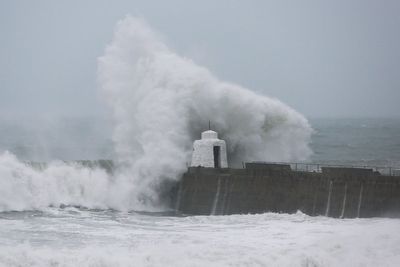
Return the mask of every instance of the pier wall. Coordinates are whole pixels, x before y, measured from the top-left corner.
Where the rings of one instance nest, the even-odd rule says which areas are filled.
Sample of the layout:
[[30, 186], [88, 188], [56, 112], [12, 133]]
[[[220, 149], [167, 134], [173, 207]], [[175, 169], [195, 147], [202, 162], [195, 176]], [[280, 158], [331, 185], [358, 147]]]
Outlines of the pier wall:
[[400, 176], [383, 176], [371, 169], [357, 168], [322, 168], [320, 172], [293, 171], [289, 165], [252, 163], [247, 163], [245, 169], [220, 169], [196, 167], [189, 168], [176, 188], [174, 200], [176, 210], [185, 214], [200, 215], [214, 215], [258, 213], [269, 212], [294, 213], [299, 210], [309, 215], [321, 215], [339, 218], [372, 217], [400, 217]]

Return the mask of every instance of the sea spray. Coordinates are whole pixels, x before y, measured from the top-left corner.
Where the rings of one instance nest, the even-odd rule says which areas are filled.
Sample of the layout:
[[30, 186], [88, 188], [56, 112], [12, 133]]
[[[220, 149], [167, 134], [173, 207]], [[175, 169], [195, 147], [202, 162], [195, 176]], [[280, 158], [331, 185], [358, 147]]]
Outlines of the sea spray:
[[177, 180], [186, 169], [186, 164], [190, 159], [193, 141], [199, 138], [201, 132], [207, 128], [208, 120], [212, 120], [213, 129], [219, 132], [221, 138], [227, 141], [230, 166], [238, 166], [242, 161], [261, 160], [271, 161], [304, 160], [311, 154], [308, 144], [310, 140], [311, 129], [306, 119], [300, 114], [278, 100], [257, 94], [238, 85], [220, 81], [205, 68], [197, 65], [189, 59], [180, 56], [167, 47], [158, 34], [150, 28], [144, 20], [128, 16], [117, 24], [113, 40], [98, 61], [99, 85], [114, 115], [115, 127], [113, 137], [116, 153], [120, 162], [128, 166], [132, 183], [146, 191], [148, 199], [156, 199], [157, 193], [153, 188], [165, 180]]
[[205, 68], [197, 65], [189, 59], [180, 56], [167, 47], [158, 34], [149, 27], [143, 20], [128, 16], [117, 24], [113, 40], [98, 61], [99, 86], [112, 111], [115, 127], [113, 134], [117, 167], [112, 175], [99, 168], [91, 168], [60, 162], [51, 162], [41, 171], [24, 164], [13, 155], [9, 153], [0, 154], [0, 211], [42, 209], [51, 206], [69, 205], [100, 209], [131, 210], [158, 210], [166, 207], [166, 203], [160, 196], [160, 191], [168, 189], [168, 181], [178, 180], [185, 171], [192, 152], [192, 143], [208, 125], [208, 120], [212, 119], [212, 127], [227, 141], [230, 166], [238, 166], [242, 161], [263, 160], [269, 161], [300, 160], [306, 159], [310, 154], [309, 143], [312, 130], [304, 117], [278, 100], [257, 94], [238, 85], [220, 81]]
[[97, 169], [80, 168], [73, 166], [69, 166], [61, 162], [54, 162], [49, 164], [41, 170], [35, 168], [27, 165], [21, 162], [11, 153], [6, 152], [0, 155], [0, 211], [16, 211], [38, 209], [45, 208], [49, 206], [70, 205], [81, 205], [94, 208], [106, 208], [106, 196], [110, 181], [104, 171]]
[[[98, 167], [88, 167], [76, 162], [67, 163], [60, 161], [53, 161], [46, 164], [39, 168], [23, 162], [17, 159], [16, 156], [6, 151], [0, 154], [0, 212], [7, 211], [43, 210], [50, 206], [56, 207], [69, 206], [74, 206], [83, 207], [91, 209], [112, 209], [124, 211], [135, 210], [151, 210], [151, 208], [140, 199], [135, 187], [130, 182], [129, 177], [122, 172], [117, 171], [113, 174], [108, 173], [105, 169]], [[133, 193], [135, 197], [130, 197]]]

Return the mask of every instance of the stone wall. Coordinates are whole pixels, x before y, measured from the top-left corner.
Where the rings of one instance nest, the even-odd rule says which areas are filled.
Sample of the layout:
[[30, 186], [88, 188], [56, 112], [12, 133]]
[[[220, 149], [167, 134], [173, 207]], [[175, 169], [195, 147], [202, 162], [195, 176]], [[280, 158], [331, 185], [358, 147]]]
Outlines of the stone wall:
[[176, 210], [185, 214], [212, 215], [274, 212], [293, 213], [299, 210], [310, 215], [321, 215], [340, 218], [369, 217], [400, 217], [400, 176], [384, 176], [369, 169], [347, 168], [322, 168], [322, 172], [310, 172], [292, 171], [289, 165], [253, 163], [247, 163], [245, 169], [219, 169], [195, 167], [188, 169], [174, 192], [174, 203]]

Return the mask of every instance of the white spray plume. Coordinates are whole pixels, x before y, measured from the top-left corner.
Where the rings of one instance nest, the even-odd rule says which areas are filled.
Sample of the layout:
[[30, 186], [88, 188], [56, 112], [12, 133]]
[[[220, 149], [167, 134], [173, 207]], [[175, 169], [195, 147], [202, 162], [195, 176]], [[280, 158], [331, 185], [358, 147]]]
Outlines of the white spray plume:
[[39, 209], [49, 206], [74, 205], [92, 208], [110, 208], [118, 210], [152, 210], [160, 206], [159, 191], [165, 181], [178, 179], [185, 171], [191, 156], [193, 142], [208, 125], [208, 120], [212, 120], [212, 128], [219, 132], [220, 137], [227, 141], [228, 159], [231, 166], [239, 165], [243, 161], [262, 160], [271, 161], [303, 160], [311, 154], [308, 144], [312, 130], [304, 117], [278, 100], [262, 96], [236, 85], [219, 81], [205, 68], [198, 66], [189, 59], [181, 57], [170, 50], [143, 20], [128, 16], [117, 24], [114, 38], [99, 61], [98, 71], [100, 87], [113, 111], [116, 125], [113, 138], [119, 162], [125, 167], [117, 170], [111, 175], [100, 169], [91, 169], [59, 162], [51, 163], [41, 172], [22, 163], [9, 153], [0, 154], [0, 211]]
[[116, 125], [114, 136], [117, 154], [121, 160], [130, 164], [134, 175], [151, 182], [166, 177], [176, 179], [186, 168], [186, 164], [190, 159], [193, 141], [199, 138], [201, 131], [206, 130], [208, 120], [212, 120], [212, 126], [227, 142], [230, 165], [236, 166], [243, 161], [257, 160], [274, 161], [305, 160], [310, 154], [309, 143], [312, 130], [304, 117], [280, 101], [263, 96], [236, 85], [220, 81], [205, 68], [197, 65], [189, 59], [179, 56], [168, 48], [157, 34], [141, 19], [128, 16], [117, 24], [113, 41], [106, 49], [105, 54], [99, 60], [99, 82], [114, 113]]

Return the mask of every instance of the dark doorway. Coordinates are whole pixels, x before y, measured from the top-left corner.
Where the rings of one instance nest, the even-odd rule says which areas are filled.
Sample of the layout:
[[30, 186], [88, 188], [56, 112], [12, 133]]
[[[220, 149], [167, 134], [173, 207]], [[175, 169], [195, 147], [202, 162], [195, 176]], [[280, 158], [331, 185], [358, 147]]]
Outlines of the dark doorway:
[[220, 168], [220, 146], [215, 146], [213, 147], [214, 163], [214, 168]]

